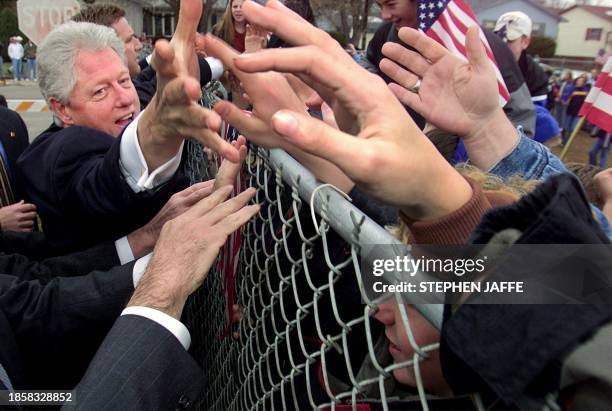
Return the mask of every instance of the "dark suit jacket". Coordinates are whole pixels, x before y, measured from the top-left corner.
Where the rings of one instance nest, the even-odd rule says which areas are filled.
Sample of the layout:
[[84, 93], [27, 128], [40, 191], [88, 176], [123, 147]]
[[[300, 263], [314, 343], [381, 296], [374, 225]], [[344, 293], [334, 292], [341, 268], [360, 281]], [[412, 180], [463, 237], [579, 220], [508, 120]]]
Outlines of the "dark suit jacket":
[[[139, 63], [141, 66], [141, 71], [137, 77], [133, 82], [137, 92], [142, 110], [144, 110], [151, 100], [156, 91], [156, 71], [143, 59]], [[198, 59], [200, 70], [200, 84], [203, 86], [212, 80], [212, 72], [209, 64], [203, 57]], [[144, 66], [142, 63], [143, 60], [145, 61]]]
[[42, 282], [48, 282], [60, 274], [64, 277], [80, 276], [96, 270], [109, 270], [114, 267], [120, 265], [120, 263], [114, 242], [107, 242], [84, 251], [74, 253], [56, 257], [52, 257], [36, 261], [30, 259], [26, 256], [21, 254], [8, 254], [0, 253], [0, 273], [16, 276], [23, 280], [39, 280]]
[[12, 110], [0, 106], [0, 140], [6, 153], [8, 162], [7, 166], [13, 192], [16, 201], [23, 199], [23, 192], [15, 180], [15, 173], [17, 160], [29, 144], [29, 138], [27, 128], [19, 114]]
[[204, 387], [203, 372], [193, 359], [176, 338], [166, 329], [155, 322], [143, 317], [132, 315], [126, 315], [118, 318], [90, 365], [85, 375], [76, 388], [77, 402], [62, 409], [110, 411], [121, 410], [172, 410], [182, 408], [192, 408], [195, 400]]
[[70, 389], [76, 385], [114, 321], [126, 304], [133, 291], [133, 263], [104, 272], [97, 271], [84, 276], [68, 278], [57, 277], [46, 283], [38, 281], [26, 281], [14, 276], [0, 274], [0, 361], [10, 377], [15, 389]]
[[154, 190], [138, 193], [134, 193], [124, 179], [119, 162], [120, 140], [100, 131], [84, 127], [72, 127], [64, 128], [52, 127], [40, 135], [18, 159], [19, 178], [26, 190], [28, 201], [36, 204], [48, 242], [55, 247], [63, 247], [68, 251], [81, 250], [103, 242], [117, 239], [146, 224], [162, 207], [172, 194], [186, 187], [187, 181], [179, 170], [170, 181]]

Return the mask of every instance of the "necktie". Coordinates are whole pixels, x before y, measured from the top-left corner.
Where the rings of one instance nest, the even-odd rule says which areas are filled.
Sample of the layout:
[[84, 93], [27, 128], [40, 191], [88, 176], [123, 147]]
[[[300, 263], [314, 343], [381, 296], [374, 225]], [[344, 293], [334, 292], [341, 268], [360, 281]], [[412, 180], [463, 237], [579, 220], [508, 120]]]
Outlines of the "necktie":
[[0, 364], [0, 381], [9, 391], [13, 391], [13, 388], [9, 377], [1, 363]]
[[9, 177], [3, 156], [0, 155], [0, 207], [4, 207], [10, 205], [14, 203], [14, 198]]

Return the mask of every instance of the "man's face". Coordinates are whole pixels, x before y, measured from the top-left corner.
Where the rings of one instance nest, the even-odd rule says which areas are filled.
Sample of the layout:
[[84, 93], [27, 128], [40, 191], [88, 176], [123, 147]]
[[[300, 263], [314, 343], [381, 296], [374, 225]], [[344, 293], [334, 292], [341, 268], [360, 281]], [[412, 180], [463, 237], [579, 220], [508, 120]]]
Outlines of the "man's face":
[[74, 71], [77, 81], [69, 97], [69, 103], [63, 109], [64, 113], [60, 117], [67, 127], [73, 125], [90, 127], [107, 133], [117, 138], [125, 126], [138, 114], [140, 106], [137, 94], [129, 75], [127, 68], [115, 51], [109, 48], [98, 52], [80, 51], [76, 57]]
[[523, 50], [527, 49], [530, 43], [530, 38], [526, 36], [522, 36], [517, 39], [512, 41], [507, 41], [507, 44], [514, 56], [517, 61], [519, 60]]
[[387, 22], [392, 22], [397, 29], [404, 27], [408, 27], [417, 28], [417, 23], [416, 12], [417, 4], [416, 0], [375, 0], [381, 9], [381, 17]]
[[134, 32], [128, 22], [124, 17], [122, 17], [110, 26], [115, 30], [117, 35], [124, 43], [129, 72], [131, 77], [134, 78], [140, 73], [140, 67], [138, 63], [138, 55], [143, 46], [139, 39], [134, 34]]

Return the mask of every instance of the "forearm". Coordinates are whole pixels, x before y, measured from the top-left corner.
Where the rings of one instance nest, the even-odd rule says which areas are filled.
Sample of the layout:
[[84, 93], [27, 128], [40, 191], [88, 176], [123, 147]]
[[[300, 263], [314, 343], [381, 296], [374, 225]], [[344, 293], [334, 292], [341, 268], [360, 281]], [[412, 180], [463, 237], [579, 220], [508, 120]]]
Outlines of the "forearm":
[[[178, 320], [180, 320], [184, 306], [189, 295], [189, 293], [179, 284], [172, 283], [172, 279], [181, 277], [165, 271], [162, 263], [161, 267], [157, 264], [150, 264], [149, 269], [144, 275], [134, 293], [127, 306], [130, 307], [148, 307], [162, 312]], [[173, 269], [168, 267], [169, 271]]]
[[158, 103], [158, 97], [156, 94], [142, 114], [139, 120], [137, 130], [138, 142], [148, 169], [150, 173], [176, 156], [177, 153], [183, 142], [182, 138], [159, 138], [160, 135], [164, 135], [163, 125], [155, 121], [156, 110], [154, 109]]
[[470, 201], [473, 195], [472, 188], [466, 179], [457, 172], [452, 166], [445, 162], [441, 162], [438, 168], [431, 167], [426, 181], [422, 182], [423, 186], [423, 190], [418, 197], [410, 198], [406, 199], [406, 204], [400, 207], [403, 215], [409, 218], [413, 221], [427, 221], [442, 218], [457, 211]]
[[520, 138], [516, 129], [500, 108], [488, 121], [468, 136], [464, 136], [463, 140], [471, 163], [478, 168], [484, 171], [488, 171], [492, 167], [509, 154], [518, 143]]

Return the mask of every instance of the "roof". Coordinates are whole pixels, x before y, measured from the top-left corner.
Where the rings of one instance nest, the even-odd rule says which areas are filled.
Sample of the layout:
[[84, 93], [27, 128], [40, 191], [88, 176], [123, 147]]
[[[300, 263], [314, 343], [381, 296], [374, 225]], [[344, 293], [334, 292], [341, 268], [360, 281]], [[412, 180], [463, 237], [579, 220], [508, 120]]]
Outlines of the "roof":
[[[468, 0], [468, 2], [471, 6], [475, 14], [487, 10], [501, 4], [506, 3], [506, 0]], [[562, 21], [563, 19], [558, 13], [531, 0], [521, 0], [524, 2], [550, 16], [558, 21]]]
[[612, 7], [596, 6], [580, 6], [576, 5], [564, 10], [559, 13], [564, 14], [576, 8], [582, 9], [598, 16], [612, 22]]

